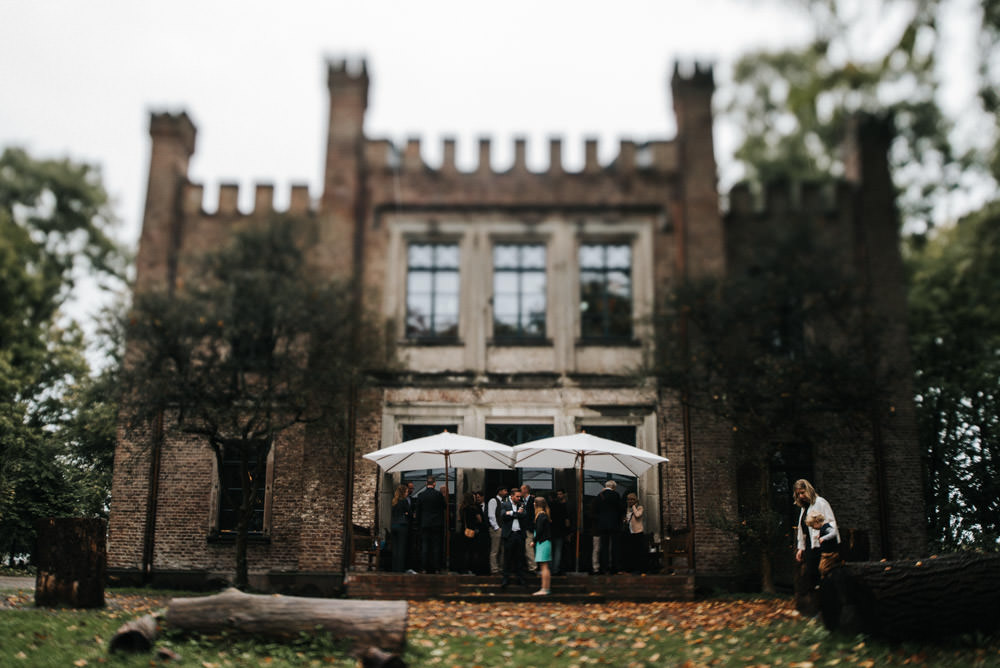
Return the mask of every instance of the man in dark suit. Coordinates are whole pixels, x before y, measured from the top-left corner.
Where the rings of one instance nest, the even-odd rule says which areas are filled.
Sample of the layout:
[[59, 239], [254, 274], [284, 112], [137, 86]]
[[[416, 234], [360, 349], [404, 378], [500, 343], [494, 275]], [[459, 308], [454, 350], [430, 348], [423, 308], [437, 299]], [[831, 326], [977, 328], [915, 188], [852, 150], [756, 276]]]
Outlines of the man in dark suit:
[[618, 546], [615, 541], [623, 529], [625, 508], [622, 498], [615, 490], [616, 484], [614, 480], [608, 480], [605, 484], [604, 488], [598, 495], [593, 504], [594, 527], [599, 539], [599, 560], [600, 572], [605, 574], [617, 572], [619, 568]]
[[563, 547], [570, 532], [571, 523], [569, 519], [566, 494], [564, 489], [559, 489], [549, 500], [552, 539], [552, 561], [551, 565], [552, 575], [559, 575], [562, 571], [562, 561]]
[[436, 573], [441, 566], [441, 559], [444, 534], [444, 518], [446, 502], [443, 494], [436, 489], [436, 479], [432, 476], [428, 476], [427, 485], [417, 498], [417, 520], [419, 524], [421, 535], [421, 563], [424, 573]]
[[489, 562], [490, 542], [489, 529], [490, 525], [487, 518], [487, 504], [482, 491], [476, 491], [474, 494], [476, 505], [478, 509], [481, 520], [476, 528], [475, 547], [476, 558], [473, 569], [474, 573], [478, 575], [487, 575], [490, 571]]
[[501, 588], [506, 588], [513, 573], [519, 584], [523, 586], [526, 584], [524, 577], [525, 535], [523, 524], [526, 518], [526, 510], [519, 489], [515, 488], [501, 506], [502, 532], [501, 536], [504, 544], [504, 559], [502, 581]]

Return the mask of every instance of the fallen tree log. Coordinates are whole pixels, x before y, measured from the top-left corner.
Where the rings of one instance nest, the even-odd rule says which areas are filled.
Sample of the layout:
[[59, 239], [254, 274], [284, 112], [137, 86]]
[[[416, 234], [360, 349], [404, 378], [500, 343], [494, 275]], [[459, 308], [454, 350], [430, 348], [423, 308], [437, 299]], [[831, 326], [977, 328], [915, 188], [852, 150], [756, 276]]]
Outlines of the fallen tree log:
[[275, 595], [271, 596], [246, 594], [232, 588], [217, 595], [193, 598], [178, 598], [170, 600], [164, 619], [165, 623], [174, 628], [205, 633], [228, 631], [279, 637], [309, 633], [321, 628], [358, 646], [369, 645], [399, 652], [404, 648], [408, 605], [405, 601], [368, 601], [362, 600], [311, 598]]
[[820, 605], [824, 624], [828, 629], [852, 633], [864, 633], [893, 640], [924, 639], [976, 631], [992, 632], [1000, 627], [1000, 554], [963, 553], [921, 559], [880, 562], [848, 563], [836, 569], [821, 582]]

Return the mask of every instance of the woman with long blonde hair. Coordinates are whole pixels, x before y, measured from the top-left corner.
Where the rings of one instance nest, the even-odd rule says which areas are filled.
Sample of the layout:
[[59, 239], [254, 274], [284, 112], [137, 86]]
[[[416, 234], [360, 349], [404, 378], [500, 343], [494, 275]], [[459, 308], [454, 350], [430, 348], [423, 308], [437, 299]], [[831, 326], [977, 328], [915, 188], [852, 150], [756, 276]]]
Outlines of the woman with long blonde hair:
[[547, 502], [544, 498], [539, 496], [534, 499], [535, 517], [535, 531], [534, 535], [535, 543], [535, 561], [539, 568], [541, 576], [541, 588], [532, 595], [538, 596], [549, 595], [551, 590], [551, 576], [550, 563], [552, 559], [551, 526]]

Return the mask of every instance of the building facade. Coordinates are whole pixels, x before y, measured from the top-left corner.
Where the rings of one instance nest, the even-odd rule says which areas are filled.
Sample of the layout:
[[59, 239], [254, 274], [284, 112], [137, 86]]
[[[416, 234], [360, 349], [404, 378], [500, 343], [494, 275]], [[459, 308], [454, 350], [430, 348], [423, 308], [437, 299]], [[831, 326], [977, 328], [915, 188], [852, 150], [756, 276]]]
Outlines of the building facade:
[[[832, 202], [771, 192], [761, 211], [742, 190], [734, 191], [730, 213], [720, 211], [713, 138], [711, 70], [674, 71], [670, 84], [678, 134], [672, 139], [622, 142], [613, 162], [599, 165], [596, 142], [587, 140], [582, 170], [563, 169], [560, 139], [551, 139], [549, 168], [539, 173], [527, 169], [524, 141], [516, 139], [513, 166], [502, 174], [490, 168], [490, 141], [480, 140], [478, 168], [467, 172], [455, 167], [455, 141], [445, 140], [442, 164], [428, 166], [415, 139], [400, 148], [364, 134], [369, 82], [366, 68], [339, 62], [328, 65], [329, 127], [322, 195], [313, 203], [305, 186], [293, 186], [287, 213], [311, 222], [309, 262], [318, 276], [354, 275], [392, 328], [403, 368], [370, 384], [350, 444], [333, 444], [304, 428], [284, 436], [272, 448], [257, 530], [249, 552], [251, 579], [257, 586], [282, 590], [335, 591], [351, 562], [351, 535], [361, 530], [385, 532], [392, 490], [400, 480], [424, 478], [426, 470], [388, 476], [361, 456], [367, 452], [444, 429], [514, 444], [584, 430], [666, 456], [669, 463], [619, 484], [637, 492], [647, 512], [646, 528], [657, 542], [673, 529], [691, 529], [693, 552], [688, 563], [703, 580], [732, 577], [739, 544], [708, 521], [709, 511], [737, 512], [737, 480], [730, 427], [687, 408], [645, 371], [653, 363], [655, 306], [680, 278], [723, 274], [734, 243], [747, 248], [749, 221], [815, 216], [842, 226], [846, 244], [863, 249], [879, 305], [898, 319], [888, 338], [905, 346], [904, 303], [896, 218], [886, 160], [889, 136], [859, 130], [850, 175]], [[109, 570], [114, 577], [192, 584], [227, 579], [232, 571], [232, 542], [227, 540], [214, 459], [208, 445], [177, 434], [165, 423], [142, 433], [120, 432], [109, 534]], [[136, 290], [182, 283], [195, 255], [222, 246], [240, 224], [273, 216], [272, 186], [257, 185], [252, 212], [239, 211], [237, 186], [222, 185], [215, 212], [203, 209], [203, 188], [186, 177], [197, 130], [184, 114], [152, 114], [149, 184], [137, 265]], [[880, 444], [814, 444], [800, 468], [835, 506], [842, 525], [869, 528], [875, 553], [917, 553], [923, 546], [920, 464], [907, 389], [901, 386], [895, 428]], [[593, 470], [580, 491], [573, 470], [460, 470], [450, 474], [452, 495], [527, 482], [539, 493], [565, 487], [572, 503], [595, 495], [607, 475]]]

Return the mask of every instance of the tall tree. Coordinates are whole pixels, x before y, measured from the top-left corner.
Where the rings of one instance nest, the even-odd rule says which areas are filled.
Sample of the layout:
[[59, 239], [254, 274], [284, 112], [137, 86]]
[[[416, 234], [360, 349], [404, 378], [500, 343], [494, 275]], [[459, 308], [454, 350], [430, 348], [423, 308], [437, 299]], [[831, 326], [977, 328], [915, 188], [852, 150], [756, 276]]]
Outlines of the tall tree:
[[114, 221], [96, 168], [63, 160], [35, 160], [19, 149], [6, 149], [0, 157], [0, 557], [31, 552], [34, 537], [33, 522], [38, 517], [81, 513], [71, 451], [57, 434], [59, 422], [66, 417], [61, 399], [74, 384], [88, 382], [83, 340], [79, 328], [62, 316], [60, 309], [84, 272], [104, 281], [120, 280], [124, 273], [126, 259], [111, 237]]
[[941, 547], [970, 546], [1000, 549], [1000, 325], [1000, 203], [995, 203], [950, 228], [938, 230], [927, 245], [910, 255], [911, 285], [909, 298], [918, 423], [926, 457], [926, 492], [929, 516], [929, 534]]
[[871, 429], [872, 404], [881, 396], [881, 381], [872, 376], [870, 360], [857, 353], [874, 330], [864, 307], [863, 294], [843, 256], [821, 240], [823, 236], [804, 220], [783, 229], [770, 229], [769, 243], [757, 243], [751, 262], [734, 266], [724, 278], [689, 280], [678, 284], [669, 296], [656, 346], [661, 356], [658, 372], [664, 386], [676, 389], [691, 409], [713, 415], [732, 427], [740, 493], [738, 517], [710, 518], [715, 527], [735, 532], [759, 561], [762, 588], [774, 592], [773, 567], [776, 552], [788, 549], [790, 523], [778, 503], [786, 508], [791, 504], [790, 491], [775, 501], [776, 480], [771, 475], [780, 457], [792, 454], [788, 449], [809, 448], [845, 434], [855, 436]]
[[[236, 585], [245, 586], [248, 580], [247, 538], [262, 495], [268, 454], [281, 434], [297, 424], [318, 423], [330, 432], [330, 443], [343, 443], [348, 434], [353, 389], [360, 382], [363, 372], [384, 362], [378, 346], [383, 340], [373, 319], [359, 310], [356, 294], [349, 284], [323, 281], [312, 275], [296, 242], [296, 221], [279, 218], [264, 225], [252, 226], [237, 234], [229, 246], [206, 256], [200, 270], [178, 291], [137, 293], [127, 329], [126, 383], [128, 412], [134, 424], [150, 424], [162, 419], [166, 427], [205, 439], [215, 455], [221, 495], [235, 514]], [[236, 480], [225, 481], [226, 464], [237, 461]]]
[[[996, 136], [983, 147], [956, 147], [953, 133], [955, 120], [942, 110], [942, 51], [950, 46], [942, 35], [945, 12], [956, 11], [953, 0], [876, 0], [861, 3], [842, 0], [789, 0], [788, 5], [801, 7], [811, 19], [813, 37], [806, 45], [775, 52], [758, 52], [745, 55], [734, 68], [734, 86], [723, 90], [724, 117], [734, 124], [743, 137], [736, 156], [750, 181], [764, 182], [781, 177], [805, 178], [843, 175], [844, 166], [838, 150], [847, 118], [858, 112], [893, 114], [896, 137], [890, 157], [894, 180], [899, 191], [897, 202], [909, 231], [922, 235], [932, 225], [951, 194], [975, 180], [990, 180], [987, 164]], [[983, 43], [983, 63], [992, 63], [993, 79], [984, 73], [984, 82], [997, 83], [996, 63], [988, 55], [997, 42], [996, 0], [980, 0], [985, 13], [980, 32]], [[996, 110], [996, 91], [985, 83], [981, 97], [985, 108]]]

